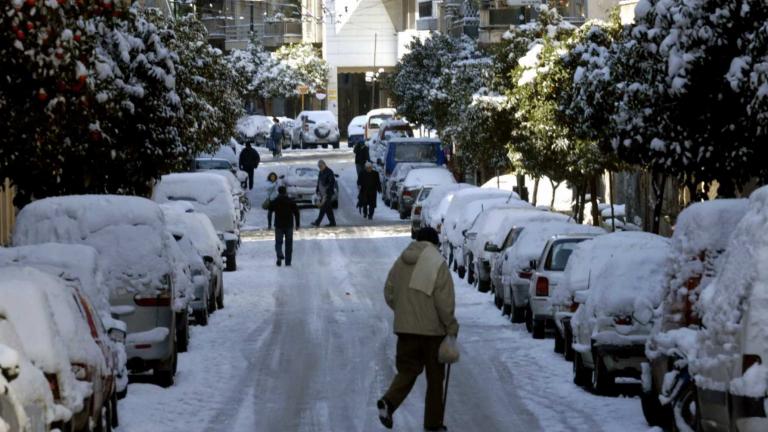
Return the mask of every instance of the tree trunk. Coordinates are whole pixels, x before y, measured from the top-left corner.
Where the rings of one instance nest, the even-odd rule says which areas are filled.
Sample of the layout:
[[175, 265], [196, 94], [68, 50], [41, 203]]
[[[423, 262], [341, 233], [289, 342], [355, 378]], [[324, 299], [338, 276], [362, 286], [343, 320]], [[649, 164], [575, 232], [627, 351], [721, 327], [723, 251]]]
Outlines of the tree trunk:
[[590, 195], [592, 207], [591, 211], [592, 213], [592, 224], [595, 226], [600, 226], [600, 215], [598, 203], [597, 190], [597, 175], [593, 174], [589, 178]]
[[577, 218], [577, 222], [581, 224], [584, 222], [584, 213], [586, 205], [586, 197], [587, 181], [585, 178], [579, 188], [577, 203], [578, 209]]
[[537, 206], [538, 192], [540, 177], [536, 177], [534, 180], [534, 186], [533, 193], [532, 204], [535, 208]]
[[558, 182], [556, 182], [550, 179], [550, 183], [552, 188], [552, 195], [550, 203], [550, 210], [554, 210], [554, 205], [556, 196], [556, 192], [562, 181]]
[[659, 234], [660, 230], [660, 222], [663, 204], [667, 174], [665, 173], [654, 173], [652, 175], [652, 185], [655, 197], [654, 209], [653, 209], [652, 232], [655, 234]]
[[525, 176], [523, 175], [518, 174], [517, 177], [516, 175], [517, 179], [518, 195], [520, 196], [521, 200], [528, 201], [529, 201], [529, 197], [528, 196], [525, 192]]
[[612, 232], [616, 231], [615, 217], [616, 217], [615, 213], [614, 200], [614, 191], [613, 176], [612, 171], [608, 171], [609, 187], [609, 196], [611, 212], [611, 228]]

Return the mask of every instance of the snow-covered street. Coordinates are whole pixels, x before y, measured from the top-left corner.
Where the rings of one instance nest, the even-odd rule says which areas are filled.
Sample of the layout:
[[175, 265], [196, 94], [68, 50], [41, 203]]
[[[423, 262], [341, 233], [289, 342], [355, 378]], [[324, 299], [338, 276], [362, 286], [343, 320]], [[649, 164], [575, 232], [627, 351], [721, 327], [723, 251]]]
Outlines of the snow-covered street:
[[[355, 170], [348, 150], [285, 155], [278, 163], [267, 158], [257, 171], [258, 184], [251, 196], [254, 206], [247, 223], [251, 227], [240, 250], [238, 272], [225, 274], [225, 308], [212, 316], [208, 327], [193, 327], [189, 352], [180, 355], [176, 385], [166, 389], [147, 383], [133, 382], [120, 406], [120, 431], [138, 432], [239, 431], [381, 431], [375, 405], [394, 374], [395, 337], [392, 333], [392, 314], [383, 300], [383, 284], [390, 266], [409, 242], [408, 226], [400, 222], [397, 213], [380, 204], [373, 222], [364, 221], [353, 206]], [[552, 339], [532, 340], [521, 324], [512, 324], [494, 307], [491, 295], [482, 294], [455, 275], [462, 358], [452, 369], [445, 424], [454, 431], [647, 431], [635, 383], [626, 386], [627, 397], [598, 397], [573, 384], [571, 366], [552, 351]], [[266, 214], [258, 205], [263, 199], [263, 181], [269, 171], [283, 172], [289, 164], [313, 164], [322, 157], [340, 177], [341, 196], [337, 228], [302, 229], [297, 236], [292, 267], [276, 267], [272, 233], [265, 231]], [[421, 431], [425, 384], [423, 377], [395, 416], [395, 431]], [[317, 210], [302, 209], [302, 227], [308, 226]]]

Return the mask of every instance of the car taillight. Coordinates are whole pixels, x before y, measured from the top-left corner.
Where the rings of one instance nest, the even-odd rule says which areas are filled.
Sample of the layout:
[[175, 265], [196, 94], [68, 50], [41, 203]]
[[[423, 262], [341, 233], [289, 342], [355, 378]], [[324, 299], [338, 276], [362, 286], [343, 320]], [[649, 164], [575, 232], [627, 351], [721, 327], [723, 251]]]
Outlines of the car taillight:
[[86, 380], [88, 376], [87, 369], [87, 365], [79, 363], [71, 363], [71, 369], [76, 379], [81, 381]]
[[549, 283], [547, 277], [539, 277], [536, 282], [535, 293], [536, 291], [536, 296], [544, 297], [545, 296], [549, 296]]
[[134, 297], [134, 301], [138, 306], [149, 307], [166, 307], [170, 306], [171, 302], [170, 296], [167, 292], [156, 296], [147, 296], [137, 295]]
[[532, 276], [532, 272], [528, 270], [523, 270], [525, 271], [520, 271], [518, 274], [519, 278], [524, 279], [530, 279]]
[[414, 209], [414, 215], [421, 215], [422, 210], [421, 206], [416, 206]]
[[617, 325], [623, 325], [625, 326], [632, 325], [632, 317], [630, 316], [615, 316], [614, 319], [614, 323]]
[[45, 376], [49, 384], [52, 394], [54, 401], [60, 401], [61, 397], [59, 385], [58, 380], [56, 374], [52, 374], [46, 373]]
[[412, 191], [405, 189], [402, 193], [403, 197], [411, 197], [412, 195]]
[[757, 355], [751, 354], [743, 355], [742, 373], [746, 373], [752, 366], [762, 364], [761, 356]]

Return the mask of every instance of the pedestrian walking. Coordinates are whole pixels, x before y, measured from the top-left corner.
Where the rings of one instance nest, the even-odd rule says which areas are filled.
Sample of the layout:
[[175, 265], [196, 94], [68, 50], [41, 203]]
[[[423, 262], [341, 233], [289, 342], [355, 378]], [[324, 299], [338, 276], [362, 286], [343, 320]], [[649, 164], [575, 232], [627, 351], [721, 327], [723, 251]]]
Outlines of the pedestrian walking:
[[254, 172], [257, 168], [260, 162], [260, 154], [252, 147], [251, 143], [246, 143], [246, 147], [241, 152], [239, 158], [239, 167], [248, 174], [248, 186], [249, 190], [253, 190], [254, 180]]
[[359, 142], [354, 146], [353, 150], [355, 157], [356, 173], [357, 171], [358, 181], [365, 168], [365, 164], [370, 161], [369, 147], [363, 142]]
[[448, 336], [454, 338], [458, 333], [459, 325], [454, 315], [455, 303], [454, 285], [447, 265], [437, 249], [438, 235], [434, 229], [427, 227], [417, 232], [417, 241], [411, 243], [397, 260], [389, 272], [385, 287], [385, 301], [394, 312], [394, 331], [397, 337], [396, 369], [397, 373], [385, 395], [377, 402], [380, 420], [385, 427], [392, 428], [393, 414], [408, 395], [422, 371], [426, 371], [427, 387], [424, 420], [424, 428], [429, 431], [442, 431], [447, 430], [443, 424], [444, 409], [443, 384], [445, 373], [444, 365], [439, 362], [439, 352], [444, 339]]
[[373, 166], [370, 162], [366, 162], [364, 171], [360, 174], [358, 179], [359, 195], [359, 204], [361, 205], [363, 217], [368, 218], [369, 220], [373, 218], [374, 211], [376, 207], [378, 194], [381, 192], [381, 184], [378, 172], [373, 170]]
[[327, 214], [329, 224], [325, 226], [336, 226], [335, 216], [333, 210], [333, 203], [336, 193], [336, 187], [337, 189], [335, 174], [327, 165], [323, 159], [318, 162], [318, 167], [320, 170], [317, 183], [316, 192], [319, 198], [319, 213], [318, 217], [311, 225], [318, 227]]
[[[267, 195], [262, 204], [262, 209], [268, 210], [271, 202], [278, 197], [278, 189], [279, 185], [278, 178], [277, 174], [274, 172], [270, 172], [267, 177], [268, 186], [267, 187]], [[271, 220], [268, 213], [268, 228], [271, 228]]]
[[[276, 266], [281, 266], [284, 259], [286, 266], [291, 266], [293, 245], [293, 235], [294, 227], [298, 232], [300, 225], [300, 213], [297, 204], [287, 194], [285, 186], [278, 186], [278, 196], [269, 204], [268, 218], [270, 228], [272, 225], [272, 215], [275, 215], [274, 223], [275, 237], [275, 247], [277, 258]], [[285, 249], [283, 252], [283, 245], [285, 245]]]
[[281, 126], [277, 117], [273, 117], [273, 124], [270, 130], [270, 138], [272, 142], [272, 146], [273, 158], [277, 157], [282, 155], [283, 127]]

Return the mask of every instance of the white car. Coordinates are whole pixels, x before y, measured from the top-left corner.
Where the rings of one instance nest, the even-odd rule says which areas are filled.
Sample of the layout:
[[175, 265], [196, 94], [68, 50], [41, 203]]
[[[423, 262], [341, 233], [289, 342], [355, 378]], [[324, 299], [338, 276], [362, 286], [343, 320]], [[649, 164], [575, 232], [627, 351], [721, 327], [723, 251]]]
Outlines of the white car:
[[[728, 242], [726, 250], [718, 265], [720, 271], [702, 291], [699, 307], [703, 325], [692, 341], [697, 348], [695, 357], [690, 359], [689, 370], [695, 381], [695, 389], [683, 398], [681, 405], [683, 415], [689, 420], [691, 412], [698, 414], [698, 425], [702, 431], [732, 431], [755, 432], [768, 430], [768, 415], [766, 411], [768, 396], [768, 375], [765, 370], [768, 357], [768, 340], [765, 335], [768, 324], [768, 286], [766, 274], [766, 260], [768, 249], [768, 188], [762, 187], [752, 193], [749, 199], [749, 210], [737, 225]], [[695, 400], [695, 406], [685, 402], [685, 398]]]
[[645, 346], [654, 324], [654, 310], [661, 305], [672, 253], [669, 240], [657, 235], [641, 232], [618, 232], [600, 236], [590, 241], [592, 250], [589, 272], [588, 291], [575, 292], [574, 301], [580, 304], [571, 321], [573, 333], [574, 363], [574, 382], [579, 385], [590, 386], [597, 394], [611, 394], [615, 387], [615, 379], [619, 377], [640, 378], [642, 365], [645, 361]]
[[[0, 334], [0, 426], [4, 427], [6, 431], [30, 432], [31, 425], [21, 401], [16, 394], [16, 390], [9, 384], [17, 378], [20, 372], [19, 355], [17, 351], [10, 347], [2, 343], [2, 334]], [[0, 316], [0, 327], [5, 320], [4, 317]]]
[[382, 199], [384, 203], [394, 209], [396, 209], [395, 205], [396, 189], [397, 185], [402, 182], [411, 170], [419, 168], [432, 168], [437, 166], [432, 163], [398, 163], [391, 174], [391, 175], [382, 177]]
[[[443, 167], [436, 167], [434, 168], [417, 168], [409, 171], [402, 183], [398, 196], [399, 200], [397, 207], [400, 213], [400, 218], [405, 219], [411, 215], [413, 205], [416, 200], [420, 190], [427, 188], [431, 191], [431, 189], [441, 185], [449, 185], [457, 183], [454, 176], [450, 171]], [[425, 195], [422, 200], [427, 198]]]
[[315, 148], [319, 145], [326, 149], [330, 145], [334, 148], [339, 148], [340, 134], [336, 117], [331, 111], [302, 111], [297, 118], [297, 122], [300, 126], [293, 128], [293, 143], [301, 148]]
[[[438, 221], [442, 219], [442, 212], [440, 208], [444, 202], [444, 198], [459, 190], [469, 188], [474, 188], [475, 186], [464, 183], [453, 183], [439, 186], [432, 188], [428, 197], [423, 201], [421, 209], [421, 223], [420, 227], [425, 227], [429, 226], [436, 229]], [[450, 201], [446, 201], [446, 208]]]
[[198, 172], [215, 171], [227, 171], [233, 174], [237, 180], [241, 188], [244, 189], [247, 187], [248, 177], [247, 173], [239, 169], [237, 159], [233, 163], [230, 159], [211, 157], [199, 157], [194, 160], [194, 171]]
[[[66, 342], [74, 342], [63, 338], [58, 325], [67, 321], [55, 319], [57, 313], [66, 313], [67, 305], [53, 305], [46, 293], [46, 287], [54, 290], [65, 291], [64, 282], [57, 278], [28, 267], [0, 267], [0, 298], [2, 298], [2, 314], [15, 330], [20, 348], [12, 345], [16, 350], [24, 353], [34, 365], [42, 371], [49, 385], [55, 409], [45, 411], [45, 423], [63, 429], [65, 425], [72, 428], [75, 417], [88, 412], [88, 400], [94, 392], [91, 383], [79, 380], [84, 378], [82, 364], [70, 364], [70, 354], [82, 346], [67, 347]], [[92, 346], [83, 345], [83, 355], [90, 355]], [[64, 329], [70, 336], [76, 328], [70, 328], [71, 332]], [[40, 394], [43, 398], [48, 399], [48, 394]], [[8, 345], [10, 341], [3, 340], [4, 344]], [[76, 341], [86, 341], [78, 337]]]
[[367, 120], [367, 115], [361, 115], [353, 118], [350, 122], [347, 129], [347, 133], [348, 147], [353, 147], [359, 143], [365, 143], [365, 127]]
[[[643, 411], [649, 424], [665, 428], [671, 428], [675, 419], [674, 411], [684, 412], [688, 408], [680, 405], [686, 403], [684, 388], [690, 390], [694, 387], [687, 366], [690, 359], [695, 358], [695, 346], [688, 342], [694, 340], [701, 328], [701, 321], [699, 301], [702, 289], [710, 284], [721, 268], [723, 254], [727, 249], [732, 233], [749, 210], [749, 199], [718, 199], [710, 201], [693, 203], [681, 212], [676, 221], [674, 233], [671, 240], [673, 250], [672, 269], [669, 275], [663, 303], [656, 313], [655, 325], [646, 347], [648, 366], [644, 368], [642, 401]], [[690, 422], [687, 427], [696, 428]]]
[[395, 108], [380, 108], [378, 109], [373, 109], [366, 114], [366, 120], [364, 133], [366, 142], [376, 136], [381, 124], [387, 120], [394, 118], [397, 113]]
[[153, 200], [160, 204], [179, 202], [186, 202], [191, 203], [195, 210], [208, 216], [225, 245], [224, 256], [226, 260], [226, 271], [233, 271], [237, 270], [236, 257], [240, 242], [241, 213], [236, 207], [230, 182], [218, 175], [209, 173], [177, 173], [166, 175], [157, 183], [153, 192]]
[[546, 328], [553, 325], [556, 311], [551, 304], [550, 300], [562, 282], [564, 271], [572, 254], [578, 247], [580, 243], [592, 239], [597, 234], [560, 234], [549, 239], [543, 249], [540, 258], [530, 264], [533, 271], [529, 286], [529, 293], [532, 324], [532, 336], [536, 339], [544, 339]]
[[299, 204], [311, 204], [316, 191], [317, 184], [319, 173], [319, 169], [315, 166], [290, 166], [284, 175], [280, 176], [283, 186], [285, 186], [287, 195]]
[[504, 302], [504, 311], [510, 313], [512, 322], [518, 323], [525, 322], [528, 332], [532, 331], [533, 321], [529, 293], [530, 280], [532, 273], [531, 262], [539, 258], [546, 243], [552, 236], [563, 234], [601, 234], [605, 232], [601, 228], [573, 223], [561, 222], [535, 222], [517, 228], [517, 237], [512, 246], [504, 251], [501, 273]]
[[238, 141], [245, 143], [250, 143], [256, 146], [264, 146], [269, 138], [271, 128], [274, 123], [271, 117], [260, 115], [249, 115], [239, 119], [236, 124], [236, 130], [239, 136]]
[[[98, 252], [104, 274], [104, 283], [109, 291], [112, 313], [127, 324], [126, 346], [129, 369], [137, 371], [153, 370], [156, 381], [163, 385], [173, 385], [176, 369], [177, 351], [174, 301], [176, 294], [172, 276], [173, 272], [170, 247], [173, 239], [166, 230], [163, 213], [157, 204], [144, 198], [108, 195], [84, 195], [55, 197], [34, 201], [23, 208], [19, 214], [14, 232], [13, 243], [20, 246], [53, 242], [58, 243], [81, 244], [93, 247]], [[223, 181], [220, 177], [207, 174], [189, 174], [206, 176]]]

